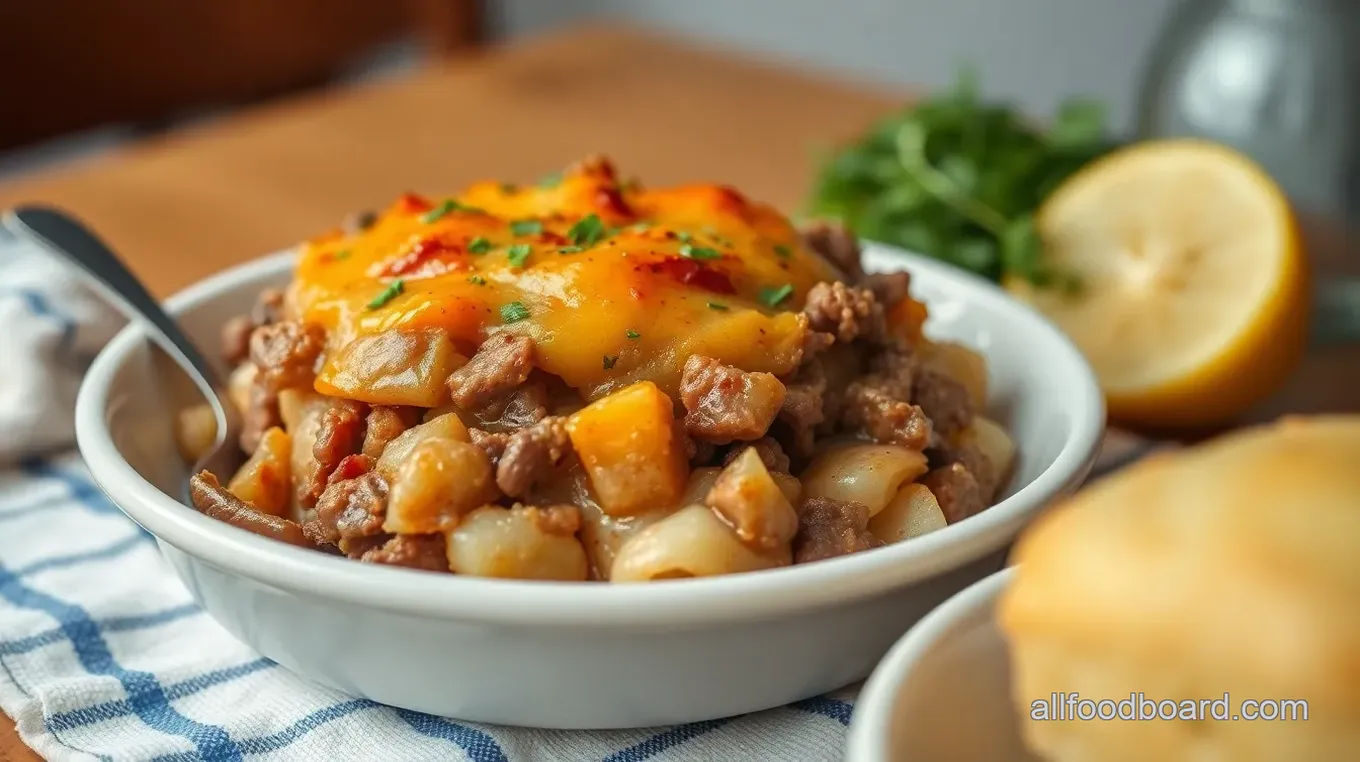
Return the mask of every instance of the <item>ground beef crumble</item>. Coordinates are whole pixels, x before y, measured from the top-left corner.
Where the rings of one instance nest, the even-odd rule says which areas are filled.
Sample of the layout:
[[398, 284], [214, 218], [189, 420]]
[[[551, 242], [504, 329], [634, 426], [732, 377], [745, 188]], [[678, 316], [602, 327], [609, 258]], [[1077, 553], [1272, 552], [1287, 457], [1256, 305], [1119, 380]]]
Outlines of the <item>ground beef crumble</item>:
[[549, 476], [572, 450], [566, 427], [566, 419], [559, 417], [549, 417], [531, 426], [517, 430], [509, 435], [496, 464], [496, 483], [503, 493], [512, 497], [525, 497], [533, 487]]
[[382, 534], [382, 524], [385, 517], [388, 494], [388, 483], [378, 472], [370, 471], [356, 477], [336, 481], [327, 486], [316, 503], [315, 517], [304, 525], [303, 529], [308, 538], [319, 544], [339, 544], [343, 541]]
[[466, 411], [476, 411], [524, 383], [532, 372], [535, 359], [535, 349], [533, 339], [503, 332], [487, 338], [468, 362], [450, 375], [447, 384], [454, 404]]
[[809, 317], [809, 328], [814, 331], [830, 333], [839, 343], [846, 344], [862, 339], [872, 343], [882, 343], [887, 336], [884, 311], [871, 290], [851, 286], [839, 281], [830, 283], [824, 282], [816, 284], [809, 290], [803, 311]]
[[687, 360], [683, 368], [680, 386], [680, 398], [686, 410], [684, 422], [686, 432], [692, 437], [718, 444], [726, 444], [736, 440], [750, 441], [762, 437], [779, 412], [785, 397], [785, 386], [773, 374], [746, 372], [709, 357], [694, 355]]
[[868, 507], [858, 502], [844, 502], [823, 498], [808, 498], [799, 508], [800, 528], [793, 541], [793, 563], [804, 563], [836, 557], [884, 546], [884, 542], [867, 531]]
[[862, 255], [860, 244], [856, 235], [841, 223], [827, 220], [819, 220], [808, 223], [799, 231], [805, 246], [824, 257], [852, 281], [857, 281], [863, 276]]

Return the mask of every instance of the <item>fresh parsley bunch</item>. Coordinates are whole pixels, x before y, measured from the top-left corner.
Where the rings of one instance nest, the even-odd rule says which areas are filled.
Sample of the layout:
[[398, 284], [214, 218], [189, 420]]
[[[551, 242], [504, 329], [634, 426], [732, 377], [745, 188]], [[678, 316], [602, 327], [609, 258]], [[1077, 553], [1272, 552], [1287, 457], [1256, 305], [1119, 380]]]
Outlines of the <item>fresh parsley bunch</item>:
[[981, 102], [972, 73], [964, 71], [953, 91], [915, 104], [877, 124], [861, 139], [828, 158], [815, 187], [809, 208], [813, 215], [839, 218], [862, 238], [882, 241], [943, 260], [995, 281], [1016, 275], [1038, 286], [1075, 285], [1045, 266], [1033, 216], [1046, 196], [1080, 167], [1115, 147], [1106, 137], [1103, 106], [1087, 99], [1072, 99], [1064, 103], [1047, 131], [1037, 130], [1010, 106]]

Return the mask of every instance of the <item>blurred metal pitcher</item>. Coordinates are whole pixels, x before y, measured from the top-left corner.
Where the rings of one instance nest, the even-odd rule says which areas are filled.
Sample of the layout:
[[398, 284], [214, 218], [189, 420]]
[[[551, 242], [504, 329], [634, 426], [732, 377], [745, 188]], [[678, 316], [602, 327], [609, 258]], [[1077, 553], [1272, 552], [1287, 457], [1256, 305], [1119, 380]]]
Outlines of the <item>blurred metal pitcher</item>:
[[[1360, 257], [1349, 234], [1360, 226], [1360, 64], [1360, 3], [1356, 0], [1181, 0], [1154, 47], [1138, 105], [1139, 138], [1197, 136], [1231, 146], [1258, 161], [1288, 193], [1303, 219], [1339, 230], [1348, 255]], [[1360, 338], [1360, 284], [1331, 282], [1319, 284], [1319, 339]]]

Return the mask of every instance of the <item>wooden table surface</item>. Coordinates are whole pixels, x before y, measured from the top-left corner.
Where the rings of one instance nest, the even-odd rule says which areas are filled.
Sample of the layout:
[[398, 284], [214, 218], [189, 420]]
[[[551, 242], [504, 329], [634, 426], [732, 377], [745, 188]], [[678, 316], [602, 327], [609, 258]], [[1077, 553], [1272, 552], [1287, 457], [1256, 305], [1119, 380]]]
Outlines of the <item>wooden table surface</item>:
[[[719, 179], [795, 214], [809, 186], [817, 152], [859, 132], [870, 121], [901, 103], [902, 94], [872, 91], [750, 62], [629, 29], [593, 26], [527, 40], [397, 78], [263, 107], [72, 166], [0, 184], [0, 207], [37, 201], [59, 204], [88, 220], [120, 251], [158, 295], [166, 295], [216, 270], [282, 248], [336, 225], [350, 211], [382, 206], [407, 189], [437, 195], [482, 178], [529, 181], [592, 152], [608, 153], [625, 174], [636, 174], [650, 184]], [[1262, 416], [1284, 411], [1360, 410], [1354, 382], [1360, 375], [1360, 350], [1345, 349], [1313, 355], [1287, 391], [1262, 409]], [[19, 740], [12, 723], [0, 716], [0, 762], [38, 759]], [[1341, 258], [1330, 252], [1328, 268]]]

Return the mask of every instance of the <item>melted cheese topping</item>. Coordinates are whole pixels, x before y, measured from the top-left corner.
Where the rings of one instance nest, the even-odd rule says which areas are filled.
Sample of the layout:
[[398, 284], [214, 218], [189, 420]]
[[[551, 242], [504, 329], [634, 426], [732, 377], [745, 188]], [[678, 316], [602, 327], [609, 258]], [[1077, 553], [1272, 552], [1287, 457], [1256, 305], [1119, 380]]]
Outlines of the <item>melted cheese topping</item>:
[[[674, 397], [684, 360], [699, 353], [751, 371], [790, 373], [799, 361], [807, 322], [797, 311], [811, 285], [838, 277], [831, 265], [804, 247], [790, 222], [772, 208], [721, 185], [697, 185], [655, 190], [620, 185], [609, 163], [599, 160], [579, 164], [556, 182], [520, 188], [493, 182], [479, 183], [446, 201], [403, 195], [367, 229], [353, 234], [333, 233], [305, 245], [288, 301], [302, 319], [326, 327], [331, 351], [359, 336], [394, 330], [437, 327], [447, 332], [461, 352], [469, 354], [490, 334], [505, 331], [531, 336], [537, 345], [537, 364], [591, 399], [639, 380], [651, 380]], [[337, 369], [327, 362], [318, 377], [317, 390], [326, 392]]]

